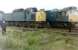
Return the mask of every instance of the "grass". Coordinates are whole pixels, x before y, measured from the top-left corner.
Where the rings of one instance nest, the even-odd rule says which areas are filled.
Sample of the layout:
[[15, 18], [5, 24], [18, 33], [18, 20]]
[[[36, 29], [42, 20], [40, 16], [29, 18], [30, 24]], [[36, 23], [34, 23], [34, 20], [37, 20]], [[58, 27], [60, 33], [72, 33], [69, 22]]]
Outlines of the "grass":
[[78, 48], [78, 43], [77, 45], [78, 40], [77, 39], [78, 37], [74, 37], [69, 35], [67, 36], [64, 35], [64, 32], [54, 31], [53, 31], [46, 29], [37, 29], [37, 31], [26, 31], [24, 30], [23, 32], [23, 30], [19, 28], [18, 29], [16, 28], [12, 28], [14, 27], [10, 28], [11, 27], [8, 28], [7, 29], [6, 35], [7, 37], [6, 44], [6, 48], [13, 50], [77, 50]]

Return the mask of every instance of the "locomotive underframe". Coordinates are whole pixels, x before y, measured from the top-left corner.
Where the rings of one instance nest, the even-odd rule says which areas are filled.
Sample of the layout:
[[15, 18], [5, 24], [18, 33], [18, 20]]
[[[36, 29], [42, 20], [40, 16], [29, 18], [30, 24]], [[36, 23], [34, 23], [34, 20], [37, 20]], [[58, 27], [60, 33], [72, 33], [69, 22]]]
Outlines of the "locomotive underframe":
[[24, 27], [46, 27], [47, 22], [45, 21], [6, 21], [7, 26], [11, 26]]
[[78, 22], [68, 22], [58, 21], [50, 22], [49, 20], [49, 24], [51, 27], [55, 27], [64, 28], [75, 27], [76, 24], [78, 24]]
[[[36, 27], [37, 28], [37, 27], [41, 27], [42, 28], [42, 27], [59, 27], [59, 28], [69, 28], [69, 27], [75, 27], [75, 24], [78, 24], [78, 22], [61, 22], [61, 21], [58, 21], [58, 22], [56, 21], [56, 22], [51, 22], [51, 23], [49, 22], [49, 24], [48, 24], [48, 22], [45, 21], [6, 21], [6, 24], [7, 26], [17, 26], [17, 27], [33, 27], [34, 28]], [[49, 25], [49, 26], [48, 26]]]

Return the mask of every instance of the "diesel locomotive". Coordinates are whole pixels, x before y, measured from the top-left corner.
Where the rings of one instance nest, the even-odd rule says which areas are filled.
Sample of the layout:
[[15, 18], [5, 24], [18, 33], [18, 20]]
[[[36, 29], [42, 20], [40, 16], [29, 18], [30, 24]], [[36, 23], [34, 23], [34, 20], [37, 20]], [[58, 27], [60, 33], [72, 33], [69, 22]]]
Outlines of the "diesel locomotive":
[[6, 25], [11, 26], [18, 26], [31, 27], [46, 27], [48, 26], [53, 27], [57, 27], [55, 26], [60, 27], [64, 27], [75, 26], [73, 25], [77, 24], [78, 20], [78, 11], [76, 7], [70, 7], [64, 8], [59, 10], [59, 9], [50, 10], [46, 10], [42, 9], [38, 10], [39, 9], [35, 8], [31, 7], [33, 8], [21, 9], [23, 8], [19, 9], [12, 10], [14, 11], [11, 13], [4, 13], [4, 17], [3, 18], [5, 19], [6, 23]]

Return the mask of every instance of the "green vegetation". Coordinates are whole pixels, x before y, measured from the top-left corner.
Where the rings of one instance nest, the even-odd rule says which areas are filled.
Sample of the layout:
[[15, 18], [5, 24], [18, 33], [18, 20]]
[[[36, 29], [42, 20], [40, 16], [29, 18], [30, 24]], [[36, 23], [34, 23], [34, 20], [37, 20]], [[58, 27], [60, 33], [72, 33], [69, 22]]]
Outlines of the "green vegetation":
[[24, 30], [18, 28], [20, 30], [17, 30], [17, 28], [11, 28], [7, 28], [6, 36], [7, 36], [6, 44], [6, 48], [13, 50], [77, 50], [78, 48], [78, 42], [77, 44], [78, 40], [77, 39], [78, 37], [76, 37], [69, 35], [64, 35], [64, 33], [57, 31], [53, 31], [46, 29], [38, 29], [35, 31], [36, 30], [30, 31], [24, 31], [26, 30], [22, 31]]

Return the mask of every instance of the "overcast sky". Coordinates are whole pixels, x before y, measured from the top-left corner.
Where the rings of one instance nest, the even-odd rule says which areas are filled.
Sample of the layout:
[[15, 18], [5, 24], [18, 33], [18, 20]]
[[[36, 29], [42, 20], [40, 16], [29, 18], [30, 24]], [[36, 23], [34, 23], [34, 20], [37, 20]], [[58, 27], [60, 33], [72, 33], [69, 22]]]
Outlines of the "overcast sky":
[[7, 13], [10, 12], [12, 12], [13, 9], [24, 8], [24, 9], [28, 7], [37, 7], [38, 9], [43, 8], [48, 9], [52, 9], [56, 8], [61, 9], [65, 7], [71, 6], [75, 6], [78, 7], [78, 0], [0, 0], [0, 10], [1, 10]]

